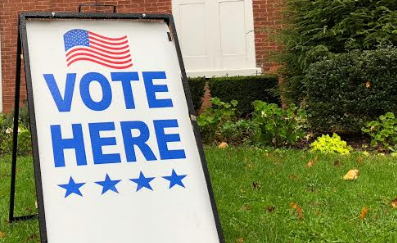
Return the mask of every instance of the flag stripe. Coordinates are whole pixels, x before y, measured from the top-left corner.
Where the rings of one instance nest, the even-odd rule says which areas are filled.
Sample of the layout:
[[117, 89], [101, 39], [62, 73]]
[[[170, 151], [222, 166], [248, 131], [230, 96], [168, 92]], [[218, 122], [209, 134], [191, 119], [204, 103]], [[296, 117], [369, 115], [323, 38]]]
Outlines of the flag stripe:
[[124, 64], [128, 62], [131, 62], [131, 58], [127, 59], [128, 60], [124, 60], [116, 59], [120, 61], [109, 60], [111, 59], [102, 58], [92, 54], [86, 53], [78, 53], [74, 55], [73, 56], [68, 58], [67, 61], [68, 62], [74, 58], [75, 57], [87, 57], [96, 58], [102, 61], [107, 62], [113, 64]]
[[94, 41], [91, 41], [90, 39], [90, 46], [93, 45], [101, 47], [106, 49], [115, 50], [122, 50], [127, 48], [130, 46], [126, 45], [121, 47], [112, 47], [98, 43]]
[[111, 51], [97, 47], [93, 46], [90, 48], [92, 49], [104, 52], [109, 54], [116, 55], [121, 55], [127, 53], [131, 52], [128, 50], [130, 49], [125, 50], [121, 52], [117, 52]]
[[80, 47], [78, 48], [73, 48], [72, 50], [68, 50], [70, 51], [65, 55], [69, 55], [73, 53], [74, 52], [82, 50], [93, 50], [102, 52], [107, 54], [114, 55], [122, 55], [130, 52], [128, 51], [130, 50], [126, 50], [121, 52], [117, 52], [107, 51], [107, 50], [95, 47], [89, 47], [91, 48], [85, 47]]
[[117, 38], [112, 38], [103, 36], [90, 31], [87, 32], [92, 35], [106, 40], [113, 41], [117, 41], [127, 38], [127, 36], [125, 36]]
[[128, 41], [126, 38], [124, 41], [120, 42], [110, 42], [98, 39], [94, 37], [89, 36], [89, 40], [92, 41], [92, 40], [102, 44], [113, 46], [116, 46], [126, 44], [128, 43]]
[[127, 50], [127, 52], [128, 54], [124, 56], [120, 56], [116, 57], [117, 56], [111, 56], [98, 52], [95, 51], [88, 48], [79, 48], [73, 50], [69, 53], [66, 54], [67, 60], [68, 61], [74, 57], [78, 56], [79, 55], [90, 54], [90, 55], [94, 54], [100, 57], [106, 58], [108, 59], [112, 59], [116, 60], [123, 59], [131, 57]]
[[133, 66], [132, 63], [123, 66], [119, 65], [113, 65], [109, 64], [89, 58], [78, 58], [68, 63], [68, 67], [69, 66], [73, 63], [79, 61], [88, 61], [96, 63], [110, 68], [119, 69], [123, 69], [128, 68]]

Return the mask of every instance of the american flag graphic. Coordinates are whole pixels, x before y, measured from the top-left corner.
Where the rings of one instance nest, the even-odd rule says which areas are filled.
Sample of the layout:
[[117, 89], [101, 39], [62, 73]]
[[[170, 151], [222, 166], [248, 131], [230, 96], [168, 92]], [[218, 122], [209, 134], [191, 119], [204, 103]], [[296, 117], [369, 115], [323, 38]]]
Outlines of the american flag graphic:
[[114, 69], [123, 69], [132, 67], [132, 63], [130, 51], [127, 36], [125, 36], [114, 38], [104, 36], [82, 29], [74, 29], [64, 33], [64, 40], [66, 55], [67, 67], [78, 61], [86, 61], [96, 63]]

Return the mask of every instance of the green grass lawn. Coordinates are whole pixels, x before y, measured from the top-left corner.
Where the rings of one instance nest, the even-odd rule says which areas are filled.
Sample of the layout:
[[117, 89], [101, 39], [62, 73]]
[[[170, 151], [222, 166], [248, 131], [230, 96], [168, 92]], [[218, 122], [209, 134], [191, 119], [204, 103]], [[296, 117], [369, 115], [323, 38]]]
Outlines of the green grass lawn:
[[[207, 147], [206, 152], [212, 181], [226, 242], [342, 242], [397, 242], [397, 209], [391, 208], [391, 202], [397, 195], [397, 157], [383, 156], [364, 156], [357, 153], [349, 156], [326, 155], [292, 150], [271, 151], [242, 148], [230, 148], [223, 150], [213, 147]], [[10, 226], [7, 222], [8, 208], [10, 168], [9, 159], [2, 158], [0, 162], [0, 210], [1, 214], [0, 231], [4, 233], [0, 238], [0, 242], [39, 242], [37, 221], [20, 222]], [[34, 184], [31, 158], [20, 158], [18, 166], [17, 203], [17, 215], [29, 214], [35, 211]], [[360, 174], [356, 181], [345, 181], [341, 179], [348, 169], [359, 168]], [[362, 220], [360, 214], [363, 207], [368, 208], [368, 212]], [[312, 167], [306, 166], [309, 160], [315, 161]], [[302, 215], [298, 214], [296, 207], [302, 207]], [[295, 203], [295, 209], [290, 206]]]

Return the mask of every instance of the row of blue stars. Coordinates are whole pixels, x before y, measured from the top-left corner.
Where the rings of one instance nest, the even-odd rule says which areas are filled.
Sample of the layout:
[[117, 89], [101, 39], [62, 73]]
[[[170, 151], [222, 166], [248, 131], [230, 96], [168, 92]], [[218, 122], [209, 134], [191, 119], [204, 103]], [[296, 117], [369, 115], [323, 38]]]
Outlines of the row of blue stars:
[[[71, 176], [67, 184], [59, 184], [58, 186], [66, 190], [65, 198], [72, 194], [76, 194], [80, 196], [83, 196], [80, 190], [81, 187], [87, 183], [76, 183]], [[121, 180], [112, 180], [107, 173], [104, 181], [100, 181], [94, 182], [102, 187], [102, 195], [108, 191], [112, 191], [116, 193], [119, 193], [116, 186]], [[138, 178], [128, 179], [137, 184], [136, 192], [144, 188], [148, 189], [153, 191], [153, 189], [149, 183], [157, 177], [146, 177], [141, 171]], [[171, 175], [162, 177], [170, 182], [169, 189], [170, 189], [177, 185], [185, 188], [185, 187], [182, 181], [187, 175], [178, 175], [173, 168]]]

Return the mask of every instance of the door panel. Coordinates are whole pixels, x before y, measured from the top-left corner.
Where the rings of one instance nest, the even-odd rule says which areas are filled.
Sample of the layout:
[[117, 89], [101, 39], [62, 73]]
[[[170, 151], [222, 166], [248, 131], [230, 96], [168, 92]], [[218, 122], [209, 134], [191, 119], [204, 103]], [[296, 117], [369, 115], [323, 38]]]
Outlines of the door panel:
[[221, 55], [222, 64], [222, 68], [237, 68], [246, 67], [247, 57], [247, 47], [246, 28], [245, 5], [243, 0], [239, 1], [227, 1], [219, 2], [219, 6], [220, 43], [222, 52]]
[[173, 10], [177, 26], [178, 35], [180, 39], [181, 48], [185, 65], [187, 69], [196, 70], [204, 70], [209, 68], [209, 66], [213, 66], [213, 61], [212, 54], [208, 47], [210, 43], [208, 37], [210, 34], [207, 25], [208, 17], [207, 4], [205, 0], [198, 0], [194, 1], [190, 0], [179, 0], [177, 1], [173, 1]]

